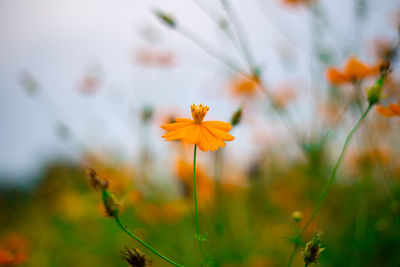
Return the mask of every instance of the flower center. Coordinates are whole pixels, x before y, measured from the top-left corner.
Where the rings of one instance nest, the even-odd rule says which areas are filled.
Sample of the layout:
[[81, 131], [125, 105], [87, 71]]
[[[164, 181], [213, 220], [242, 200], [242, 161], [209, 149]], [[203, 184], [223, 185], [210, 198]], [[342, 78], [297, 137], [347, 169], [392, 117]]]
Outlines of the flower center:
[[209, 107], [207, 106], [203, 106], [202, 104], [198, 105], [192, 104], [191, 107], [191, 111], [193, 119], [196, 124], [201, 124], [205, 116], [209, 110]]

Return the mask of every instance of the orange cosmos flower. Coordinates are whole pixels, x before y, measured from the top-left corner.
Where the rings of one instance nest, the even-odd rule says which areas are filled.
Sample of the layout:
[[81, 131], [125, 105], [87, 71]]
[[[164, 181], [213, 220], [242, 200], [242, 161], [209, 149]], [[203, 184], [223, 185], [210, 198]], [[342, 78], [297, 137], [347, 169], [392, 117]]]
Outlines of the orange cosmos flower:
[[400, 116], [400, 102], [399, 100], [397, 104], [390, 103], [389, 106], [390, 107], [384, 107], [386, 106], [379, 105], [376, 107], [376, 111], [381, 115], [385, 117], [387, 117]]
[[366, 65], [353, 56], [347, 62], [342, 71], [338, 69], [333, 67], [328, 68], [326, 72], [326, 77], [329, 82], [334, 85], [341, 85], [346, 83], [353, 82], [360, 80], [369, 76], [379, 74], [379, 64], [375, 66], [370, 66]]
[[192, 104], [191, 107], [191, 111], [193, 120], [184, 118], [176, 118], [174, 123], [163, 125], [161, 127], [169, 132], [162, 136], [166, 141], [181, 140], [188, 143], [198, 145], [201, 150], [206, 151], [213, 151], [225, 146], [225, 141], [230, 141], [234, 140], [234, 137], [228, 133], [232, 128], [230, 123], [218, 121], [208, 121], [202, 122], [209, 109], [209, 106], [197, 105]]

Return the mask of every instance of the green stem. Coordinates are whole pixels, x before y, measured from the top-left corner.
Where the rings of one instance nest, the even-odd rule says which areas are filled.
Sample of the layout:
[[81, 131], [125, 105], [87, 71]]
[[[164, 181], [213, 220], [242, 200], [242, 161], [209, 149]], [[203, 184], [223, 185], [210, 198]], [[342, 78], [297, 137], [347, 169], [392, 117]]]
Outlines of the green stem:
[[120, 228], [125, 232], [131, 237], [140, 243], [148, 249], [164, 260], [173, 265], [179, 267], [185, 267], [182, 265], [177, 263], [163, 255], [156, 250], [148, 244], [146, 243], [138, 237], [136, 236], [132, 233], [122, 224], [118, 215], [117, 216], [116, 214], [115, 219]]
[[203, 260], [205, 260], [205, 256], [202, 247], [201, 242], [203, 241], [201, 235], [200, 236], [199, 218], [198, 211], [197, 194], [197, 190], [196, 171], [196, 159], [197, 149], [197, 145], [194, 145], [194, 149], [193, 166], [193, 173], [194, 181], [193, 179], [194, 193], [194, 200], [195, 208], [196, 228], [196, 238], [198, 241], [200, 252], [203, 258]]
[[[301, 237], [313, 219], [316, 215], [322, 202], [325, 198], [331, 186], [334, 181], [338, 168], [342, 160], [347, 147], [353, 135], [360, 125], [371, 109], [373, 105], [374, 104], [369, 104], [368, 108], [366, 109], [360, 118], [350, 132], [346, 139], [338, 159], [335, 165], [330, 177], [324, 187], [322, 191], [311, 215], [304, 226], [299, 235]], [[295, 245], [292, 251], [288, 266], [290, 267], [293, 259], [293, 257], [297, 249], [297, 246]]]

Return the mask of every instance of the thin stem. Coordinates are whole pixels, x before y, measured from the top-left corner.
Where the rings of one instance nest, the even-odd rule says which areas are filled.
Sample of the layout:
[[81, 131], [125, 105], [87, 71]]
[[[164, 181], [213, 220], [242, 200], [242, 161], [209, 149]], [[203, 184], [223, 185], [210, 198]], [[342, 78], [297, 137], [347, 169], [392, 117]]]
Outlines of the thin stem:
[[196, 158], [197, 150], [197, 146], [195, 143], [194, 148], [193, 167], [193, 173], [194, 197], [195, 210], [196, 226], [196, 238], [198, 241], [199, 249], [204, 261], [206, 260], [205, 257], [202, 247], [201, 242], [203, 241], [201, 235], [200, 236], [199, 218], [198, 211], [197, 194], [197, 190], [196, 171]]
[[118, 215], [117, 216], [116, 214], [115, 219], [117, 223], [124, 232], [125, 232], [131, 237], [153, 252], [154, 253], [161, 258], [171, 264], [178, 267], [184, 267], [183, 265], [179, 264], [163, 255], [148, 244], [146, 243], [138, 237], [136, 236], [127, 229], [126, 226], [123, 225]]
[[250, 51], [246, 42], [245, 39], [244, 31], [239, 21], [239, 20], [234, 11], [230, 5], [227, 0], [220, 0], [221, 3], [231, 23], [234, 27], [240, 46], [243, 52], [244, 57], [248, 64], [251, 72], [253, 72], [255, 67], [251, 56]]
[[333, 170], [331, 175], [329, 179], [325, 185], [321, 194], [311, 215], [302, 230], [300, 234], [301, 235], [302, 235], [318, 211], [320, 206], [322, 202], [326, 196], [334, 180], [339, 166], [343, 158], [346, 149], [353, 135], [358, 128], [361, 123], [367, 115], [372, 107], [372, 105], [370, 104], [352, 129], [346, 139], [338, 159]]
[[198, 209], [197, 198], [197, 194], [196, 169], [196, 161], [197, 145], [194, 145], [194, 150], [193, 167], [194, 187], [194, 198], [195, 210], [196, 224], [196, 228], [197, 238], [201, 237], [200, 236], [199, 222]]
[[229, 27], [226, 27], [222, 26], [222, 19], [223, 18], [219, 19], [219, 15], [215, 15], [213, 11], [209, 8], [203, 5], [202, 1], [198, 0], [194, 0], [194, 2], [199, 8], [203, 10], [203, 12], [211, 18], [222, 32], [226, 35], [228, 39], [231, 43], [240, 56], [246, 61], [246, 58], [242, 55], [240, 46], [236, 41], [233, 32], [229, 31]]
[[296, 252], [298, 247], [297, 243], [294, 247], [294, 248], [291, 253], [289, 260], [288, 267], [290, 267], [294, 258]]
[[[322, 202], [325, 198], [331, 186], [332, 185], [339, 166], [342, 160], [347, 147], [353, 135], [367, 115], [371, 109], [373, 105], [369, 104], [368, 108], [366, 109], [360, 118], [350, 132], [346, 139], [338, 159], [335, 165], [330, 177], [324, 187], [322, 191], [311, 215], [302, 229], [299, 235], [299, 237], [301, 237], [311, 222], [312, 220], [316, 215]], [[288, 266], [290, 267], [292, 263], [294, 255], [297, 249], [297, 245], [295, 245], [292, 251], [291, 257], [290, 257]]]
[[177, 32], [195, 44], [205, 52], [225, 65], [234, 71], [241, 74], [242, 75], [251, 79], [251, 77], [249, 74], [245, 73], [238, 67], [228, 59], [222, 57], [218, 51], [215, 51], [213, 47], [200, 38], [189, 31], [182, 27], [178, 27], [180, 28], [176, 28]]

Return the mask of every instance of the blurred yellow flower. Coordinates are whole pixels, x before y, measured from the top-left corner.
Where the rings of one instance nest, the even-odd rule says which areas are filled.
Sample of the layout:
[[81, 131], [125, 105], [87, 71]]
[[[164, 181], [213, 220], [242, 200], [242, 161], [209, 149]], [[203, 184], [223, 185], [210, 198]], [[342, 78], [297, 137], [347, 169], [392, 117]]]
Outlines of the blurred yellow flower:
[[161, 136], [167, 141], [180, 140], [192, 144], [198, 145], [201, 150], [206, 151], [213, 151], [225, 146], [225, 141], [230, 141], [234, 140], [234, 137], [228, 133], [232, 128], [230, 123], [218, 121], [208, 121], [202, 122], [209, 109], [209, 106], [197, 105], [191, 105], [191, 111], [193, 120], [184, 118], [176, 118], [174, 123], [163, 125], [160, 127], [168, 131], [165, 135]]

